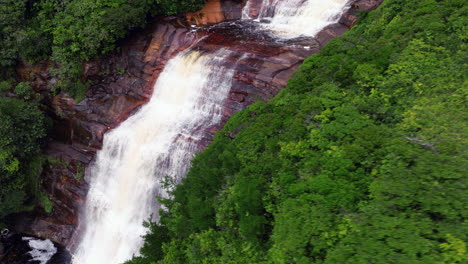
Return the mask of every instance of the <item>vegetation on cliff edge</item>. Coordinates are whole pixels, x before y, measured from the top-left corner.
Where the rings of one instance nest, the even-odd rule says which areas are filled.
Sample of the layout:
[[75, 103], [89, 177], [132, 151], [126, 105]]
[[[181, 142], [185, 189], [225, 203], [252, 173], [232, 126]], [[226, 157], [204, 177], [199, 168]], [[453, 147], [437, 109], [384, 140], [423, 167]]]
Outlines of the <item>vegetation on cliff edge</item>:
[[232, 117], [205, 151], [197, 155], [187, 176], [172, 192], [173, 198], [163, 201], [168, 210], [162, 210], [160, 224], [151, 223], [141, 255], [128, 263], [134, 264], [153, 263], [394, 263], [402, 264], [467, 263], [466, 243], [468, 234], [467, 215], [467, 118], [467, 69], [466, 0], [385, 0], [377, 10], [361, 14], [359, 24], [342, 37], [331, 41], [320, 53], [307, 59], [282, 93], [268, 103], [257, 103]]

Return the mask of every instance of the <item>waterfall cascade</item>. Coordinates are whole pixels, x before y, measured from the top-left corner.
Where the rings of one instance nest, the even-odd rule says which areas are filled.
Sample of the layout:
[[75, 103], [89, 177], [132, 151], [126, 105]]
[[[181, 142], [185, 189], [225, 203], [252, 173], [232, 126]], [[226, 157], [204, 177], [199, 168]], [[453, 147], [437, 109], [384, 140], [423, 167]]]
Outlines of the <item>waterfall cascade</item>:
[[[312, 37], [325, 27], [338, 21], [339, 16], [347, 7], [348, 0], [264, 0], [258, 8], [258, 17], [256, 17], [256, 21], [260, 22], [262, 28], [272, 31], [274, 35], [283, 38], [294, 38], [300, 36], [305, 36]], [[250, 12], [254, 5], [252, 1], [248, 1], [243, 10], [242, 15], [242, 19], [252, 19]]]
[[166, 196], [160, 182], [167, 176], [177, 181], [184, 175], [196, 150], [196, 145], [202, 136], [203, 129], [219, 122], [221, 115], [221, 104], [228, 94], [234, 70], [223, 67], [224, 58], [230, 53], [226, 49], [212, 54], [202, 54], [196, 51], [183, 52], [169, 61], [154, 87], [154, 93], [150, 101], [136, 113], [118, 127], [105, 135], [103, 149], [99, 151], [92, 172], [91, 186], [87, 198], [85, 217], [85, 231], [80, 244], [74, 255], [74, 264], [112, 264], [121, 263], [132, 257], [142, 245], [142, 236], [148, 231], [141, 225], [156, 210], [155, 195]]
[[[97, 154], [96, 160], [90, 171], [90, 186], [80, 227], [83, 231], [80, 241], [74, 253], [73, 264], [114, 264], [123, 263], [139, 251], [143, 242], [142, 236], [148, 231], [141, 224], [159, 209], [154, 196], [168, 197], [162, 186], [163, 178], [168, 177], [177, 182], [185, 175], [194, 154], [197, 150], [197, 143], [201, 140], [206, 129], [221, 122], [222, 103], [228, 96], [235, 70], [232, 63], [226, 63], [232, 52], [225, 48], [215, 52], [200, 52], [193, 49], [188, 49], [170, 60], [157, 80], [151, 100], [138, 111], [119, 126], [105, 135], [102, 149]], [[278, 36], [284, 38], [292, 38], [304, 35], [312, 36], [324, 27], [334, 22], [339, 14], [345, 9], [347, 0], [264, 0], [259, 18], [266, 19], [268, 23], [261, 23], [262, 27], [271, 30]], [[249, 10], [252, 6], [249, 0], [244, 10], [244, 18], [248, 18]], [[245, 58], [239, 57], [237, 63]]]

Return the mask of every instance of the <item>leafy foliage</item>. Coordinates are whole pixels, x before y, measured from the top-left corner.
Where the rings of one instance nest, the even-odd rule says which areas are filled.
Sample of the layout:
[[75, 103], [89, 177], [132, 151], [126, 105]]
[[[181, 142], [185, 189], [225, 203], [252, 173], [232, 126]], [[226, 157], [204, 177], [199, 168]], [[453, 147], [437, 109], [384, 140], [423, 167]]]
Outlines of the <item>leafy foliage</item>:
[[80, 80], [83, 62], [114, 50], [116, 41], [126, 36], [130, 30], [144, 26], [148, 17], [163, 14], [175, 14], [201, 8], [206, 0], [73, 0], [0, 0], [0, 44], [2, 48], [0, 52], [0, 66], [9, 68], [2, 69], [2, 75], [19, 61], [35, 62], [49, 58], [58, 65], [54, 73], [59, 79], [58, 87], [76, 97], [82, 97], [87, 88]]
[[35, 177], [31, 180], [27, 175], [34, 172], [34, 163], [31, 162], [38, 156], [40, 151], [41, 141], [46, 136], [47, 121], [43, 113], [38, 110], [36, 105], [15, 99], [9, 98], [0, 98], [0, 130], [0, 220], [6, 215], [22, 208], [24, 201], [28, 196], [31, 185], [35, 183]]
[[417, 1], [387, 0], [377, 10], [362, 14], [359, 24], [342, 37], [331, 41], [320, 53], [307, 59], [285, 90], [268, 103], [258, 103], [232, 117], [210, 146], [195, 158], [186, 179], [173, 190], [173, 198], [163, 201], [167, 209], [162, 211], [158, 229], [165, 229], [163, 240], [152, 239], [159, 231], [155, 230], [146, 237], [145, 252], [135, 263], [413, 263], [463, 263], [467, 262], [466, 245], [468, 230], [466, 219], [467, 132], [466, 33], [466, 3], [460, 0], [448, 1], [425, 0]]
[[21, 23], [22, 18], [25, 11], [25, 6], [24, 1], [6, 0], [2, 0], [0, 3], [0, 45], [3, 47], [0, 50], [0, 66], [4, 67], [13, 65], [16, 58], [16, 54], [17, 50], [15, 40], [15, 34], [18, 27]]

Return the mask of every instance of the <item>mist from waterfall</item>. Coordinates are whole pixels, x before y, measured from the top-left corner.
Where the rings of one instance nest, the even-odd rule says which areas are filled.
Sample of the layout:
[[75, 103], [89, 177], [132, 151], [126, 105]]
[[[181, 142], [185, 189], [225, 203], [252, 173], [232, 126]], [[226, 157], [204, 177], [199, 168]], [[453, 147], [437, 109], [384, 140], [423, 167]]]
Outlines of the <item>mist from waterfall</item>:
[[[256, 21], [260, 22], [261, 27], [270, 31], [277, 37], [288, 39], [302, 36], [313, 37], [321, 30], [327, 26], [338, 21], [340, 16], [348, 6], [349, 0], [263, 0], [258, 12], [258, 17], [256, 17]], [[242, 19], [252, 19], [250, 12], [254, 5], [253, 0], [249, 0], [244, 7], [242, 14]]]
[[139, 251], [143, 242], [142, 236], [148, 231], [142, 224], [157, 208], [155, 195], [167, 197], [161, 182], [167, 176], [177, 183], [184, 176], [197, 147], [197, 143], [203, 135], [204, 129], [220, 122], [222, 102], [228, 95], [234, 71], [223, 66], [223, 62], [230, 52], [223, 49], [213, 54], [202, 54], [196, 51], [183, 52], [169, 61], [154, 87], [154, 93], [150, 101], [118, 127], [107, 133], [104, 138], [103, 147], [97, 154], [97, 158], [91, 170], [91, 181], [84, 216], [85, 231], [72, 260], [74, 264], [114, 264], [123, 263]]

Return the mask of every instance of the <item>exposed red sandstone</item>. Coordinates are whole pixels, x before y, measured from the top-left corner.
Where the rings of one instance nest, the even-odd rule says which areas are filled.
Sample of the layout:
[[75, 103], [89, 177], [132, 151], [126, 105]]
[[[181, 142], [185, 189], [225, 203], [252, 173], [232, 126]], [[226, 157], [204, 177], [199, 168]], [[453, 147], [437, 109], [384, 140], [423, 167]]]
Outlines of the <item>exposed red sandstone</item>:
[[202, 10], [195, 12], [191, 12], [185, 15], [186, 19], [189, 24], [198, 25], [210, 25], [224, 21], [229, 20], [240, 19], [244, 0], [207, 0], [207, 2]]
[[[341, 35], [357, 22], [357, 11], [375, 9], [383, 0], [355, 0], [350, 8], [341, 18], [339, 23], [331, 25], [320, 32], [315, 39], [306, 41], [309, 49], [258, 41], [258, 37], [246, 34], [244, 29], [232, 24], [221, 25], [214, 28], [200, 28], [195, 30], [182, 18], [158, 18], [144, 30], [132, 34], [123, 44], [120, 52], [99, 61], [88, 62], [84, 66], [84, 79], [92, 83], [84, 101], [77, 103], [62, 93], [54, 97], [49, 102], [54, 114], [54, 132], [46, 154], [64, 162], [48, 164], [41, 175], [44, 189], [48, 194], [54, 206], [53, 212], [48, 214], [39, 210], [27, 225], [21, 224], [16, 227], [20, 231], [52, 240], [63, 245], [73, 245], [71, 238], [78, 222], [78, 213], [84, 202], [88, 186], [87, 172], [84, 177], [77, 177], [91, 164], [97, 150], [101, 147], [104, 133], [124, 120], [148, 100], [152, 93], [152, 87], [168, 60], [191, 45], [200, 50], [208, 52], [223, 48], [229, 48], [233, 53], [231, 61], [234, 65], [238, 58], [248, 53], [247, 57], [237, 65], [232, 88], [228, 97], [225, 101], [223, 123], [234, 113], [239, 111], [255, 101], [270, 99], [286, 86], [287, 81], [306, 57], [318, 52], [320, 48], [333, 38]], [[236, 19], [241, 16], [242, 4], [237, 1], [227, 1], [212, 0], [201, 12], [187, 14], [188, 23], [207, 24]], [[49, 77], [46, 62], [35, 66], [19, 68], [19, 73], [27, 80], [31, 81], [36, 91], [48, 91], [50, 86], [55, 80]], [[220, 126], [208, 128], [198, 148], [203, 149], [210, 141], [214, 132], [219, 130]], [[262, 0], [253, 1], [251, 16], [256, 16]]]

